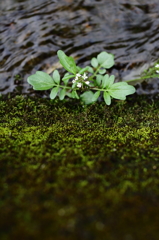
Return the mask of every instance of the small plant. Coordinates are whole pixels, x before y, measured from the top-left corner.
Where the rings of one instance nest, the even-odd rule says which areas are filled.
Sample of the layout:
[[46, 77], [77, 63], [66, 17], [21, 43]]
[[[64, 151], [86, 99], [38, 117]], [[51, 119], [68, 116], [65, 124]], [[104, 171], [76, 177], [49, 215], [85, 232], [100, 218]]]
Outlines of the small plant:
[[[135, 88], [127, 83], [126, 81], [122, 82], [114, 83], [115, 76], [113, 75], [109, 76], [107, 73], [107, 69], [110, 69], [114, 64], [114, 56], [104, 51], [97, 55], [97, 58], [93, 57], [91, 61], [91, 67], [87, 66], [84, 68], [77, 66], [73, 58], [67, 56], [61, 49], [57, 53], [59, 60], [61, 64], [67, 72], [61, 79], [60, 75], [58, 70], [55, 70], [52, 75], [52, 77], [48, 74], [42, 71], [38, 71], [34, 74], [28, 77], [28, 83], [32, 85], [34, 90], [46, 90], [51, 89], [50, 98], [54, 99], [57, 95], [61, 101], [67, 96], [72, 98], [80, 99], [84, 104], [91, 104], [97, 101], [100, 95], [102, 94], [105, 102], [109, 106], [111, 103], [111, 99], [113, 98], [121, 100], [125, 100], [127, 95], [135, 93]], [[152, 74], [152, 70], [150, 73], [146, 72], [146, 75], [140, 78], [139, 80], [147, 78]], [[153, 73], [159, 69], [157, 64], [153, 69]], [[136, 81], [134, 80], [130, 80], [127, 82]]]
[[154, 66], [151, 67], [144, 71], [143, 72], [139, 78], [128, 80], [125, 82], [130, 83], [132, 82], [133, 83], [138, 83], [142, 82], [147, 79], [157, 78], [159, 77], [158, 73], [159, 75], [159, 64], [157, 63], [155, 63]]

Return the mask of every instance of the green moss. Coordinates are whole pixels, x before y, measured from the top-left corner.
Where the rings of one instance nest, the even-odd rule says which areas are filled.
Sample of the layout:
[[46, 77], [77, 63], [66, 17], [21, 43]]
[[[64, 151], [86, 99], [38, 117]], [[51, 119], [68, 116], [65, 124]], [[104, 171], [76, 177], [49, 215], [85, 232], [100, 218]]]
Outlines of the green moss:
[[77, 239], [106, 240], [126, 240], [159, 239], [158, 228], [159, 217], [156, 213], [159, 209], [159, 150], [158, 146], [159, 138], [159, 100], [148, 101], [146, 97], [138, 97], [124, 101], [116, 101], [109, 107], [102, 103], [97, 103], [85, 108], [77, 102], [71, 101], [61, 102], [57, 100], [53, 102], [45, 99], [27, 98], [18, 95], [15, 99], [0, 100], [0, 161], [1, 181], [0, 202], [1, 213], [0, 224], [0, 239], [4, 240], [15, 239], [72, 240]]

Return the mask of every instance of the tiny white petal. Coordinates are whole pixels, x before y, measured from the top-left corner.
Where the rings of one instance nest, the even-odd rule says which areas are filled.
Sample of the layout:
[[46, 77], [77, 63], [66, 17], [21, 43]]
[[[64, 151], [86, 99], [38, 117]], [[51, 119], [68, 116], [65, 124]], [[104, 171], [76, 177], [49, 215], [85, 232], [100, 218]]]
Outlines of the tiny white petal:
[[79, 77], [81, 77], [81, 75], [77, 73], [76, 75], [77, 79]]
[[91, 83], [88, 81], [84, 82], [88, 85]]
[[159, 73], [159, 70], [156, 70], [156, 73]]
[[159, 64], [156, 64], [155, 67], [158, 68], [159, 68]]
[[72, 83], [75, 83], [76, 80], [74, 80], [76, 79], [72, 80]]
[[82, 77], [84, 80], [88, 78], [84, 72], [84, 75]]
[[77, 87], [81, 88], [80, 87], [83, 85], [81, 83], [77, 83]]

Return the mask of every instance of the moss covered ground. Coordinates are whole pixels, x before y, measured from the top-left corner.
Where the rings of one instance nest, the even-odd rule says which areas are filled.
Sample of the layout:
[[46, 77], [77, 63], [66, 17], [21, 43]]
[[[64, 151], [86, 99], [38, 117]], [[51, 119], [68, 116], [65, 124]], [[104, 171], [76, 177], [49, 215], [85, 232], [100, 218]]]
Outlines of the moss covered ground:
[[62, 102], [57, 100], [53, 102], [47, 99], [18, 96], [10, 99], [0, 100], [0, 240], [7, 240], [82, 240], [159, 240], [159, 234], [159, 116], [159, 100], [148, 100], [147, 96], [130, 98], [126, 101], [113, 101], [112, 106], [106, 106], [103, 102], [94, 104], [86, 108], [74, 100]]

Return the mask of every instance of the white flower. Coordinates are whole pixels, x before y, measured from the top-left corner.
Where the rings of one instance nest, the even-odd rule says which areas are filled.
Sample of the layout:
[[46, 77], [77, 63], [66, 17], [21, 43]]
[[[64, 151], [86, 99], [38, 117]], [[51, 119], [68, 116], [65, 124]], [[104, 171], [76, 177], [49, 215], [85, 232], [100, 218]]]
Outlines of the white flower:
[[[159, 64], [157, 64], [156, 63], [155, 68], [159, 68]], [[159, 70], [156, 70], [156, 73], [159, 73]]]
[[89, 85], [91, 83], [88, 81], [86, 81], [85, 84]]
[[72, 82], [75, 83], [75, 81], [79, 80], [78, 79], [78, 75], [77, 77], [78, 73], [75, 78], [75, 80], [74, 78]]
[[81, 75], [77, 73], [75, 79], [73, 80], [77, 81], [80, 76], [81, 78]]
[[77, 87], [80, 87], [78, 88], [82, 87], [82, 83], [77, 83]]
[[86, 75], [86, 73], [84, 73], [84, 75], [82, 77], [84, 80], [88, 78]]
[[76, 76], [76, 78], [81, 77], [81, 75], [77, 73]]

